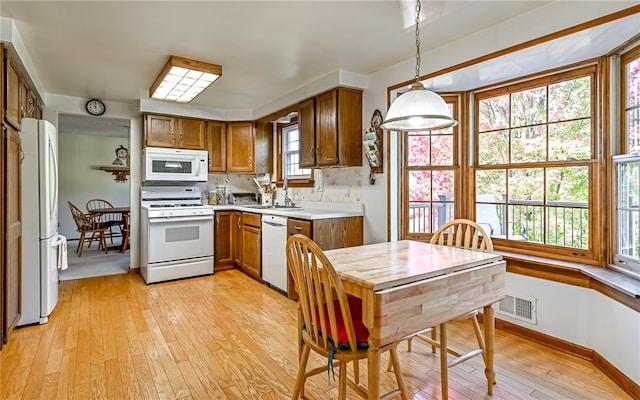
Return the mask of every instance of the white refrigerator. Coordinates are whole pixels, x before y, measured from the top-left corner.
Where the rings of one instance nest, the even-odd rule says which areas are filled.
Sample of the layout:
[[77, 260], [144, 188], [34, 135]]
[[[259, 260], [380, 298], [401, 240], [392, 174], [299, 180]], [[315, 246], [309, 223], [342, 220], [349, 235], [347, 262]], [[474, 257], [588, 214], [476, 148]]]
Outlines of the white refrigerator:
[[22, 120], [21, 142], [23, 154], [21, 190], [22, 198], [22, 269], [21, 318], [17, 326], [38, 323], [46, 323], [58, 300], [58, 270], [62, 257], [61, 252], [66, 251], [66, 239], [58, 234], [58, 140], [55, 126], [47, 121], [28, 118]]

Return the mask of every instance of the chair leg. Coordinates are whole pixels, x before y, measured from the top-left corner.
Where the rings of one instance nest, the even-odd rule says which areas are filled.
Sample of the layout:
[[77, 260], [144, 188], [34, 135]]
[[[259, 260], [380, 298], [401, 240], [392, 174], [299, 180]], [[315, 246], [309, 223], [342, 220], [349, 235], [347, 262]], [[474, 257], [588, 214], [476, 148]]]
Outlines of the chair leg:
[[[431, 339], [434, 341], [432, 342], [436, 342], [437, 338], [437, 327], [434, 326], [431, 330]], [[432, 353], [435, 354], [437, 346], [436, 346], [432, 344]]]
[[305, 372], [310, 352], [310, 348], [307, 346], [303, 346], [302, 353], [300, 357], [299, 364], [299, 368], [296, 380], [296, 384], [292, 396], [292, 400], [298, 400], [302, 394], [304, 397], [304, 384], [306, 379], [305, 376]]
[[339, 373], [339, 390], [338, 399], [342, 400], [346, 400], [347, 384], [347, 362], [345, 361], [340, 361], [339, 366], [340, 370]]
[[402, 400], [407, 400], [407, 392], [406, 388], [402, 374], [399, 359], [397, 353], [397, 344], [390, 348], [390, 362], [393, 366], [394, 371], [398, 387], [400, 391], [400, 395]]
[[359, 360], [354, 360], [353, 365], [354, 363], [354, 383], [357, 385], [359, 385]]
[[482, 356], [484, 361], [486, 367], [486, 356], [484, 340], [481, 327], [480, 326], [476, 315], [475, 315], [471, 317], [471, 318], [476, 338], [479, 348], [483, 350]]
[[105, 253], [106, 254], [108, 254], [108, 247], [106, 241], [106, 235], [104, 230], [100, 232], [100, 235], [102, 242]]
[[85, 238], [85, 234], [83, 231], [80, 236], [78, 247], [76, 251], [77, 252], [79, 257], [81, 257]]

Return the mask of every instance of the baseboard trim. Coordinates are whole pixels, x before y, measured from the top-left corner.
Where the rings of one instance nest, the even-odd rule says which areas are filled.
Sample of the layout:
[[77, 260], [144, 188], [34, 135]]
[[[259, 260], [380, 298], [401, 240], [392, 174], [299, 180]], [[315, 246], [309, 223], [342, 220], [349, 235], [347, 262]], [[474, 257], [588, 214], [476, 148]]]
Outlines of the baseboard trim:
[[[591, 349], [568, 342], [503, 320], [495, 318], [495, 328], [546, 346], [551, 348], [583, 359], [589, 361], [617, 384], [636, 400], [640, 400], [640, 386], [633, 381], [602, 356], [595, 351]], [[477, 316], [481, 319], [482, 315]]]

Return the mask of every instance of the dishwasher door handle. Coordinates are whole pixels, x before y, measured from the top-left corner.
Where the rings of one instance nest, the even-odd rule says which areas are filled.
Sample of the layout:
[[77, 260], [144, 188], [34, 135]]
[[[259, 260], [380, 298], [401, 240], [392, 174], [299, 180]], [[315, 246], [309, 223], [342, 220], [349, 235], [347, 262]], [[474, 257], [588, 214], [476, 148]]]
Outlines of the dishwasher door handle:
[[276, 227], [286, 227], [286, 225], [277, 223], [275, 223], [267, 221], [261, 221], [265, 224]]

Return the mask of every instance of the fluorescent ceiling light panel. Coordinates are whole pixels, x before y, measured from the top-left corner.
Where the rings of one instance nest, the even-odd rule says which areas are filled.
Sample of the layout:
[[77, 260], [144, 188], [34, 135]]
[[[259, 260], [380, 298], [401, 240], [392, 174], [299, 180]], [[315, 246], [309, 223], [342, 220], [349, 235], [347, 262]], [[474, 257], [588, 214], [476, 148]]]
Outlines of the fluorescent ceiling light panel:
[[173, 101], [181, 103], [189, 103], [198, 95], [222, 75], [222, 67], [218, 65], [201, 62], [175, 56], [171, 56], [169, 60], [152, 86], [149, 93], [150, 98], [162, 100]]

